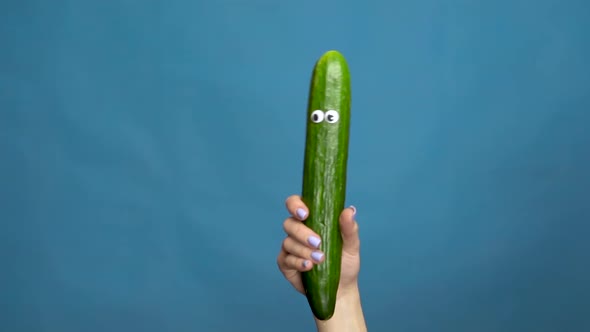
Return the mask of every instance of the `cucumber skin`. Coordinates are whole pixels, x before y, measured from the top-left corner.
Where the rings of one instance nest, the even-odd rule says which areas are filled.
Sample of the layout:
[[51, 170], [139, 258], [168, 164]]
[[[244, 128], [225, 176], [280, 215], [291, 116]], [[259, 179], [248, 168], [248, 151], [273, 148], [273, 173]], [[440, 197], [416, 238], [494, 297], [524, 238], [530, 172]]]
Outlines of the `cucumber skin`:
[[[323, 263], [316, 265], [309, 271], [302, 273], [302, 279], [309, 305], [315, 317], [320, 320], [326, 320], [332, 317], [334, 313], [337, 293], [340, 279], [342, 250], [342, 239], [340, 231], [339, 218], [345, 203], [350, 120], [350, 110], [351, 96], [349, 68], [345, 59], [338, 51], [328, 51], [315, 63], [310, 86], [308, 106], [302, 196], [302, 200], [310, 210], [305, 224], [321, 236], [321, 249], [326, 256]], [[316, 110], [336, 110], [339, 114], [339, 120], [335, 123], [322, 122], [318, 123], [311, 122], [311, 113]]]

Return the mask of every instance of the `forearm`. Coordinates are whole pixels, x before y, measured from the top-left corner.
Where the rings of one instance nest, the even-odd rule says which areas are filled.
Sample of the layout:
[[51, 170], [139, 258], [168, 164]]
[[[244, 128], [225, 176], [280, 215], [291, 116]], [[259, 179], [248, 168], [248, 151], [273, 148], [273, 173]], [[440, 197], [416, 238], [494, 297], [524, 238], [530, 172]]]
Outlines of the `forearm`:
[[315, 319], [318, 332], [366, 332], [367, 329], [362, 309], [360, 295], [358, 287], [355, 288], [341, 295], [338, 299], [333, 317], [326, 321]]

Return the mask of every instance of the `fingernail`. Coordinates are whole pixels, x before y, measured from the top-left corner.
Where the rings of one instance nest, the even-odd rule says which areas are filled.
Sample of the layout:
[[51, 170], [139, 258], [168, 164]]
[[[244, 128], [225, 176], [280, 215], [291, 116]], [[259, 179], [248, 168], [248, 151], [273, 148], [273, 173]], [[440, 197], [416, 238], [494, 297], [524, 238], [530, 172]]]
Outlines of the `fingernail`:
[[304, 219], [306, 217], [307, 213], [304, 209], [300, 208], [299, 207], [296, 211], [297, 216], [301, 219]]
[[302, 267], [305, 268], [307, 267], [310, 262], [307, 260], [306, 260], [302, 262]]
[[323, 257], [324, 255], [323, 253], [319, 252], [316, 251], [311, 254], [311, 256], [314, 260], [319, 262]]
[[351, 216], [355, 217], [357, 212], [356, 207], [352, 205], [350, 207], [353, 211], [353, 215]]
[[314, 248], [318, 248], [321, 242], [321, 239], [315, 236], [310, 236], [308, 239], [309, 244], [313, 246]]

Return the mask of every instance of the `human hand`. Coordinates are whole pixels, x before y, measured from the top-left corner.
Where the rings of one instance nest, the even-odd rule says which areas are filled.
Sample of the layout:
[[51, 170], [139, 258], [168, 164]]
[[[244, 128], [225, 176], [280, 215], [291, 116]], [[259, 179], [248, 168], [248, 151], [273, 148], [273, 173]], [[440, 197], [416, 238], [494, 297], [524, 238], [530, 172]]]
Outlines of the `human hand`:
[[[285, 277], [299, 293], [305, 294], [300, 272], [312, 270], [314, 265], [323, 263], [324, 256], [321, 250], [320, 236], [302, 222], [308, 217], [308, 209], [299, 195], [292, 195], [286, 199], [286, 207], [291, 216], [284, 221], [283, 226], [287, 234], [277, 258], [278, 267]], [[339, 219], [343, 243], [342, 249], [341, 274], [337, 298], [344, 296], [349, 292], [358, 292], [358, 276], [360, 269], [360, 241], [358, 233], [358, 225], [354, 218], [356, 213], [355, 207], [351, 206], [342, 211]]]

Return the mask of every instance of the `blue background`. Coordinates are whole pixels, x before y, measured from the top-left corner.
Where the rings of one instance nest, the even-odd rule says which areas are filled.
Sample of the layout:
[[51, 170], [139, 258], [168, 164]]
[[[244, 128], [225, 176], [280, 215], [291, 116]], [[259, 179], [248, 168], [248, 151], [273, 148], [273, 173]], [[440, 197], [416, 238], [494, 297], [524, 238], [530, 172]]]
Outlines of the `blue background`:
[[353, 106], [347, 203], [358, 206], [364, 260], [360, 280], [366, 317], [371, 331], [590, 331], [589, 201], [590, 191], [590, 7], [586, 1], [321, 1], [224, 0], [220, 1], [23, 1], [2, 1], [0, 8], [0, 184], [0, 331], [310, 331], [314, 326], [306, 300], [291, 289], [274, 263], [283, 237], [284, 198], [300, 191], [308, 82], [314, 61], [325, 51], [338, 48], [347, 57], [353, 76]]

